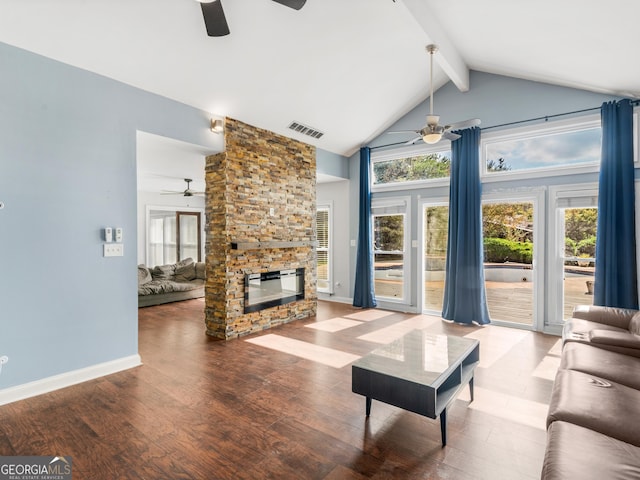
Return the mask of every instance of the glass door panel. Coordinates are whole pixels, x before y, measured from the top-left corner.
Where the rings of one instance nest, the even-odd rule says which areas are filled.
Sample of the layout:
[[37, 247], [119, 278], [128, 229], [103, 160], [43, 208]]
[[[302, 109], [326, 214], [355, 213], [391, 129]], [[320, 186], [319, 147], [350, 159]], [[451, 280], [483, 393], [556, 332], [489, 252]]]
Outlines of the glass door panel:
[[174, 263], [177, 261], [176, 238], [176, 217], [175, 212], [171, 211], [157, 210], [149, 210], [149, 217], [148, 246], [148, 260], [147, 262], [150, 267]]
[[482, 207], [483, 223], [484, 262], [485, 285], [489, 312], [492, 321], [508, 322], [530, 327], [534, 327], [534, 280], [533, 269], [534, 239], [534, 201], [507, 202], [503, 201], [484, 202]]
[[178, 254], [178, 261], [191, 257], [194, 261], [201, 261], [201, 257], [200, 212], [176, 212], [177, 224], [178, 225], [176, 233]]
[[375, 297], [386, 298], [397, 300], [404, 300], [404, 249], [405, 241], [404, 232], [405, 214], [391, 214], [389, 215], [373, 215], [374, 243], [375, 289]]
[[587, 208], [560, 208], [560, 220], [562, 236], [564, 240], [563, 271], [563, 320], [571, 317], [571, 313], [576, 305], [593, 304], [593, 292], [595, 268], [595, 254], [597, 215], [597, 207]]
[[449, 209], [447, 205], [423, 205], [423, 243], [424, 287], [422, 292], [423, 296], [423, 311], [429, 313], [442, 313], [443, 304], [447, 243], [448, 237], [448, 221]]

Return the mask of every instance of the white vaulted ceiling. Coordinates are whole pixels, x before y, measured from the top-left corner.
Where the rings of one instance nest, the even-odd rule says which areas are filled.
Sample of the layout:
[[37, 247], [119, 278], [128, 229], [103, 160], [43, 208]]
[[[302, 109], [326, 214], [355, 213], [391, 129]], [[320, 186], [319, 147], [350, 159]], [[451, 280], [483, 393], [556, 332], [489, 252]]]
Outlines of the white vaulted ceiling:
[[[349, 155], [395, 122], [428, 96], [428, 59], [424, 47], [431, 42], [441, 46], [435, 74], [436, 89], [450, 79], [462, 90], [474, 88], [468, 81], [469, 69], [625, 96], [640, 96], [640, 62], [634, 61], [640, 36], [634, 23], [640, 16], [640, 2], [625, 0], [596, 1], [592, 0], [538, 0], [534, 2], [507, 0], [311, 0], [298, 12], [269, 0], [222, 0], [231, 34], [220, 38], [207, 37], [199, 4], [192, 0], [1, 0], [0, 5], [0, 41], [133, 85], [221, 116], [226, 116], [304, 141], [331, 152]], [[292, 120], [325, 132], [319, 141], [296, 133], [286, 128]]]

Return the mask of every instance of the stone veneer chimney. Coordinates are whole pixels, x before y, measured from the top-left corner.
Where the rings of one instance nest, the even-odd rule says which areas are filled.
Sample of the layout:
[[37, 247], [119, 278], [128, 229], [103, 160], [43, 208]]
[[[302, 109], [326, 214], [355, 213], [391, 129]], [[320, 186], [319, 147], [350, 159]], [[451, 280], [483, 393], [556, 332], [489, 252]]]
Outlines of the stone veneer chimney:
[[[218, 338], [231, 339], [297, 319], [315, 315], [317, 306], [315, 241], [316, 237], [316, 162], [315, 147], [227, 118], [224, 129], [226, 150], [206, 158], [206, 213], [207, 229], [206, 252], [205, 320], [207, 334]], [[252, 313], [244, 314], [244, 282], [246, 274], [305, 267], [305, 299]], [[245, 248], [254, 242], [292, 242], [292, 246], [281, 248]], [[243, 249], [232, 249], [232, 243], [244, 243]]]

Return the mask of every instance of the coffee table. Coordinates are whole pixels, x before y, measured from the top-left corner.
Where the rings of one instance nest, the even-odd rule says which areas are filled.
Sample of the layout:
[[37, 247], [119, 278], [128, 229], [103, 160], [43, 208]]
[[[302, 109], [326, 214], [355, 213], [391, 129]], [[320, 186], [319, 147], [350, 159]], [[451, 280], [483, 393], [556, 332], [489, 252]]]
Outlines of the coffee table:
[[440, 417], [442, 445], [446, 446], [446, 420], [447, 408], [464, 386], [469, 384], [471, 400], [473, 402], [473, 386], [474, 370], [479, 361], [479, 341], [474, 339], [428, 333], [422, 330], [415, 330], [388, 344], [375, 350], [352, 364], [352, 391], [366, 397], [366, 416], [370, 415], [372, 398], [433, 419]]

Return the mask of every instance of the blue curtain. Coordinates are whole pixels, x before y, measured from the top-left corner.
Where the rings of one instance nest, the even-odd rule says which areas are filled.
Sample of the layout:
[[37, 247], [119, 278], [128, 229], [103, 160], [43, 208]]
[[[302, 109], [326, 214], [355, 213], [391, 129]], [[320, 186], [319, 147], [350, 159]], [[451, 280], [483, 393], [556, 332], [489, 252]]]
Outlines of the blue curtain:
[[359, 230], [357, 252], [353, 306], [367, 308], [376, 307], [376, 303], [374, 289], [374, 266], [372, 245], [371, 216], [371, 206], [370, 183], [369, 175], [370, 169], [370, 150], [367, 146], [360, 149], [360, 170], [359, 217]]
[[474, 322], [481, 325], [490, 322], [486, 300], [483, 263], [482, 221], [481, 202], [481, 186], [479, 172], [479, 153], [480, 129], [475, 127], [456, 132], [462, 137], [452, 142], [452, 153], [449, 202], [449, 218], [444, 299], [442, 315], [445, 319], [467, 324]]
[[601, 108], [602, 132], [602, 151], [599, 181], [598, 211], [594, 297], [594, 304], [599, 305], [638, 309], [635, 237], [635, 211], [633, 133], [633, 107], [629, 99], [618, 102], [604, 102]]

